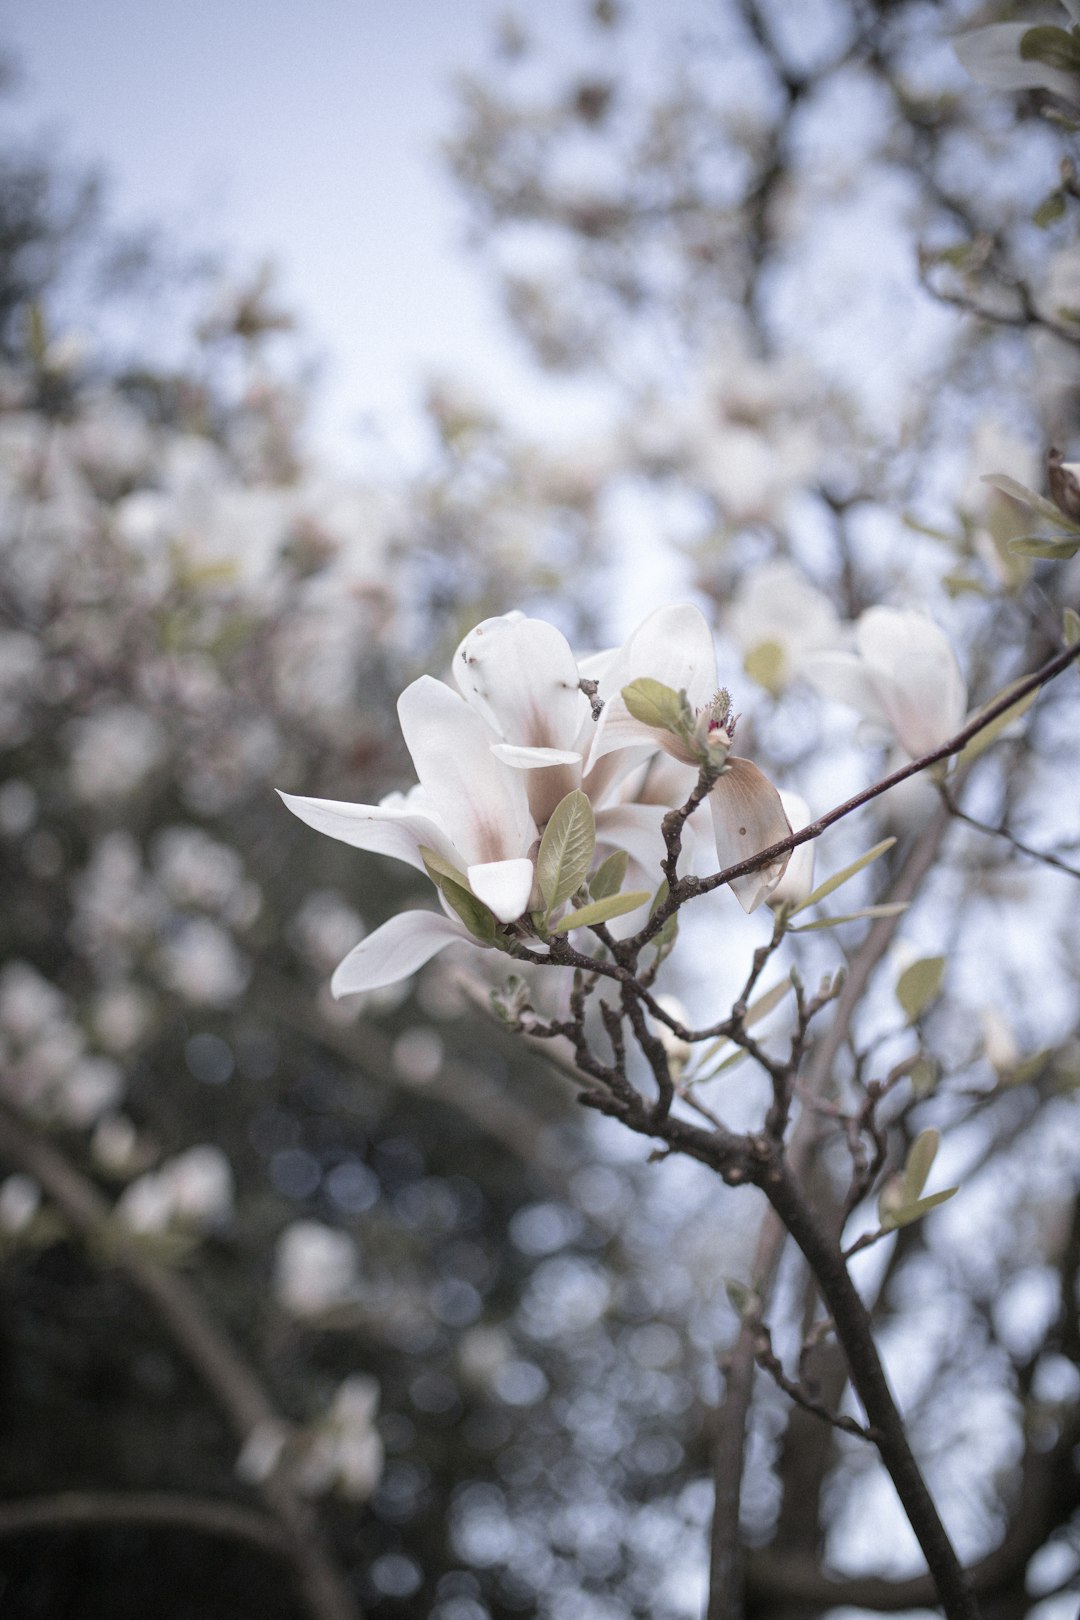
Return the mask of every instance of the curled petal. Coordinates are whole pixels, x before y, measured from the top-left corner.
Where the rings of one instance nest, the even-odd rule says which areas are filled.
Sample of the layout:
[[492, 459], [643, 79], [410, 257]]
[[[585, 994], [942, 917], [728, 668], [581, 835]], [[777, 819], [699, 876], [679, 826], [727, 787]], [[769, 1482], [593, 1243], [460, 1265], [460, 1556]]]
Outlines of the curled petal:
[[400, 859], [423, 871], [423, 861], [418, 852], [421, 846], [433, 848], [452, 864], [460, 864], [460, 859], [441, 824], [431, 815], [405, 805], [368, 805], [291, 795], [279, 791], [279, 796], [290, 811], [316, 830], [363, 850]]
[[407, 686], [397, 702], [402, 731], [423, 789], [439, 807], [440, 817], [452, 841], [469, 865], [520, 857], [536, 838], [536, 829], [529, 811], [525, 779], [520, 771], [509, 769], [492, 755], [492, 743], [497, 740], [481, 715], [447, 685], [426, 675]]
[[[756, 765], [744, 759], [730, 758], [726, 769], [709, 794], [720, 871], [737, 864], [789, 836], [791, 829], [777, 790]], [[744, 910], [750, 913], [769, 895], [784, 874], [789, 859], [786, 854], [767, 865], [733, 880], [730, 884]]]
[[588, 712], [588, 703], [579, 688], [580, 677], [574, 656], [563, 634], [548, 623], [515, 613], [483, 621], [464, 638], [453, 658], [454, 679], [465, 698], [484, 715], [507, 743], [539, 748], [571, 749]]
[[503, 923], [515, 922], [528, 908], [534, 882], [534, 866], [531, 860], [523, 858], [470, 865], [466, 871], [472, 893]]
[[362, 940], [340, 963], [331, 980], [331, 991], [335, 998], [384, 987], [409, 976], [445, 947], [459, 943], [477, 944], [461, 923], [440, 913], [416, 910], [396, 915]]
[[645, 743], [667, 749], [673, 742], [670, 734], [633, 719], [620, 695], [623, 688], [641, 677], [656, 680], [676, 691], [685, 690], [691, 709], [701, 708], [713, 698], [717, 685], [716, 656], [712, 634], [701, 612], [689, 603], [660, 608], [643, 622], [604, 669], [599, 687], [605, 706], [595, 730], [589, 761], [590, 768], [608, 752]]
[[568, 749], [559, 749], [548, 747], [529, 747], [505, 743], [491, 745], [491, 752], [504, 763], [516, 768], [528, 770], [542, 769], [555, 765], [580, 765], [582, 757], [579, 751]]

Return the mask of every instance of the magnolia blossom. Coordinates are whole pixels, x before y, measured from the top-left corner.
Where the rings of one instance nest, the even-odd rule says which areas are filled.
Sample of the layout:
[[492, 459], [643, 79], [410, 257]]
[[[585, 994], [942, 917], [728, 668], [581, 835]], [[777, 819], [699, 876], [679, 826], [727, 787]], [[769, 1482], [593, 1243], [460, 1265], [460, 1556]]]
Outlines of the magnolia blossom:
[[[1026, 59], [1021, 54], [1021, 45], [1025, 35], [1031, 31], [1034, 23], [1021, 21], [988, 25], [962, 34], [953, 43], [959, 60], [974, 79], [992, 88], [1010, 90], [1040, 88], [1048, 90], [1075, 105], [1080, 103], [1080, 73], [1034, 58]], [[1063, 0], [1063, 8], [1073, 26], [1080, 26], [1080, 0]], [[1067, 41], [1064, 28], [1060, 32]]]
[[[683, 802], [694, 785], [703, 756], [666, 731], [634, 723], [620, 694], [623, 686], [639, 677], [670, 678], [703, 706], [702, 727], [720, 735], [708, 717], [716, 692], [716, 664], [711, 635], [698, 609], [683, 606], [654, 613], [622, 648], [579, 661], [554, 626], [514, 613], [484, 621], [465, 636], [452, 661], [458, 691], [426, 675], [411, 684], [398, 701], [400, 723], [419, 781], [409, 793], [389, 796], [378, 805], [360, 805], [282, 794], [285, 804], [309, 825], [362, 849], [393, 856], [429, 873], [436, 883], [444, 914], [415, 910], [393, 918], [358, 944], [332, 975], [335, 996], [381, 987], [407, 976], [448, 945], [499, 942], [469, 929], [470, 896], [484, 907], [493, 925], [509, 926], [540, 905], [534, 865], [544, 827], [567, 794], [583, 792], [593, 810], [597, 848], [625, 851], [643, 890], [655, 889], [664, 852], [661, 823], [667, 807]], [[720, 864], [732, 865], [789, 832], [776, 791], [749, 761], [725, 760], [711, 799]], [[732, 884], [747, 910], [757, 904], [782, 870], [782, 864]], [[675, 770], [644, 770], [660, 750]], [[596, 712], [582, 686], [596, 687]]]
[[856, 652], [819, 653], [806, 662], [806, 677], [825, 696], [857, 709], [866, 719], [893, 735], [907, 756], [916, 759], [939, 748], [959, 730], [966, 713], [966, 687], [954, 651], [944, 632], [925, 615], [912, 611], [873, 606], [860, 617], [855, 630]]
[[807, 655], [837, 644], [840, 634], [839, 620], [831, 602], [789, 562], [779, 558], [754, 571], [742, 582], [727, 615], [728, 628], [743, 653], [745, 672], [774, 695], [782, 692], [799, 672]]
[[[691, 787], [706, 751], [723, 758], [721, 772], [708, 795], [719, 868], [724, 871], [789, 836], [791, 829], [776, 789], [753, 762], [728, 755], [736, 727], [727, 693], [719, 691], [715, 648], [709, 627], [698, 609], [687, 603], [659, 609], [648, 617], [604, 670], [600, 690], [609, 694], [595, 732], [589, 763], [590, 772], [611, 752], [650, 744], [692, 769]], [[631, 713], [621, 692], [642, 677], [683, 693], [695, 718], [693, 745], [668, 730], [645, 723]], [[755, 909], [777, 884], [787, 864], [787, 855], [731, 881], [730, 885], [746, 912]]]

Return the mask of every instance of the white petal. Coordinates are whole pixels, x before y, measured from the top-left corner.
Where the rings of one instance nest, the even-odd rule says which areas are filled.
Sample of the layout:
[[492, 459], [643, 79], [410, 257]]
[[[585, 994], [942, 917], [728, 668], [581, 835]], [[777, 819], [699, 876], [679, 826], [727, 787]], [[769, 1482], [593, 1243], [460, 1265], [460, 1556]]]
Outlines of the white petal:
[[537, 835], [530, 813], [523, 773], [506, 767], [492, 755], [492, 743], [497, 741], [482, 716], [444, 683], [424, 675], [405, 689], [398, 700], [398, 712], [404, 737], [425, 794], [439, 806], [440, 819], [468, 865], [523, 856]]
[[653, 888], [659, 885], [662, 875], [660, 864], [666, 852], [660, 824], [667, 811], [667, 806], [646, 804], [615, 805], [596, 814], [597, 843], [615, 849], [622, 849], [642, 868]]
[[[775, 906], [784, 903], [797, 905], [808, 897], [814, 885], [815, 843], [810, 841], [792, 851], [787, 867], [779, 882], [768, 896], [769, 905]], [[789, 791], [781, 790], [779, 796], [792, 831], [801, 831], [811, 819], [808, 805], [800, 796]]]
[[1080, 87], [1073, 75], [1035, 60], [1023, 60], [1020, 55], [1020, 41], [1032, 25], [1028, 23], [1002, 23], [979, 28], [960, 35], [953, 42], [956, 55], [969, 74], [980, 83], [998, 89], [1046, 88], [1068, 100], [1075, 101]]
[[278, 791], [287, 808], [314, 829], [361, 849], [402, 860], [423, 871], [423, 860], [418, 852], [421, 846], [431, 847], [452, 863], [459, 864], [461, 859], [440, 823], [421, 811], [396, 805], [368, 805], [291, 795]]
[[461, 923], [438, 913], [423, 911], [409, 911], [393, 917], [361, 941], [340, 963], [331, 980], [331, 992], [337, 998], [350, 994], [384, 987], [409, 976], [445, 947], [457, 943], [477, 944]]
[[886, 714], [876, 687], [864, 662], [857, 654], [837, 651], [811, 654], [804, 661], [802, 672], [806, 680], [824, 697], [850, 706], [870, 720], [882, 726], [888, 726]]
[[547, 747], [529, 747], [497, 742], [491, 746], [491, 752], [502, 762], [518, 769], [531, 770], [544, 768], [555, 765], [580, 765], [582, 758], [580, 751]]
[[957, 733], [966, 711], [966, 686], [947, 635], [929, 617], [917, 612], [875, 607], [862, 614], [856, 631], [857, 642], [890, 726], [901, 745], [914, 759], [933, 750]]
[[716, 654], [712, 634], [701, 612], [691, 604], [678, 604], [658, 609], [639, 626], [605, 669], [599, 687], [605, 706], [595, 731], [589, 766], [614, 749], [651, 742], [655, 746], [667, 748], [671, 740], [667, 733], [642, 724], [630, 715], [620, 695], [622, 689], [636, 679], [652, 678], [675, 690], [685, 690], [692, 710], [709, 703], [717, 688]]
[[523, 746], [565, 749], [573, 746], [589, 706], [579, 687], [580, 676], [575, 658], [563, 634], [545, 621], [509, 615], [484, 621], [465, 637], [453, 659], [454, 676], [461, 693], [481, 712], [506, 742]]
[[534, 866], [531, 860], [519, 858], [508, 860], [470, 865], [466, 871], [472, 893], [491, 910], [500, 922], [509, 923], [520, 917], [528, 908], [534, 882]]
[[[776, 788], [755, 765], [745, 759], [734, 758], [709, 794], [717, 851], [718, 871], [735, 865], [788, 836], [791, 830]], [[744, 910], [750, 913], [767, 897], [783, 875], [789, 859], [786, 855], [767, 866], [733, 880], [730, 884]]]

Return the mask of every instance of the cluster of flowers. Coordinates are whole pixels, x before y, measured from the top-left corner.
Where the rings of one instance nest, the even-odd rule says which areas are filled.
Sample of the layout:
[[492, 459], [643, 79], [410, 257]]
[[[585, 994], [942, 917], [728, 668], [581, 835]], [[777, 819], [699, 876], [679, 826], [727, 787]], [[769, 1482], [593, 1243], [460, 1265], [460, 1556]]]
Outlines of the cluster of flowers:
[[[666, 847], [662, 823], [667, 810], [685, 804], [704, 771], [718, 871], [734, 867], [787, 838], [792, 825], [779, 792], [754, 763], [731, 754], [737, 720], [727, 691], [719, 688], [713, 635], [698, 608], [682, 603], [653, 612], [620, 648], [579, 659], [557, 628], [515, 612], [482, 622], [465, 637], [452, 660], [456, 689], [427, 675], [413, 682], [399, 698], [398, 715], [419, 783], [369, 806], [284, 794], [286, 806], [311, 826], [358, 848], [395, 857], [428, 874], [438, 891], [442, 911], [413, 910], [392, 918], [355, 947], [338, 966], [330, 987], [337, 996], [379, 988], [413, 972], [453, 943], [505, 949], [514, 936], [543, 954], [545, 933], [612, 919], [624, 931], [640, 926], [658, 883]], [[944, 632], [919, 614], [876, 607], [856, 627], [854, 650], [819, 651], [806, 669], [822, 691], [849, 704], [894, 736], [911, 758], [931, 750], [955, 733], [963, 717], [967, 691]], [[777, 890], [788, 863], [786, 854], [729, 881], [745, 911], [751, 912]], [[558, 823], [557, 839], [584, 844], [570, 886], [544, 877], [542, 845]], [[795, 814], [805, 823], [805, 805], [792, 799]]]

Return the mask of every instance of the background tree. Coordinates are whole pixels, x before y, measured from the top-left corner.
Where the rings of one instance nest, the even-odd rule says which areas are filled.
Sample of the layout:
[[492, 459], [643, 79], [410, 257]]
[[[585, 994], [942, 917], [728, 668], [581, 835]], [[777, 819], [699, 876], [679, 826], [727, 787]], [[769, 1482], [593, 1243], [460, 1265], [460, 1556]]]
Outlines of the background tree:
[[[420, 668], [438, 669], [469, 624], [518, 604], [602, 644], [628, 569], [649, 568], [713, 606], [741, 746], [818, 815], [918, 749], [858, 739], [821, 662], [872, 604], [929, 609], [961, 647], [970, 703], [983, 703], [1059, 649], [1074, 569], [1009, 548], [1035, 529], [1066, 535], [1067, 483], [1053, 524], [976, 478], [987, 471], [1041, 487], [1040, 455], [1076, 428], [1072, 113], [1057, 89], [985, 90], [965, 76], [949, 41], [982, 18], [968, 8], [831, 4], [809, 10], [727, 3], [673, 26], [597, 4], [570, 67], [508, 24], [490, 78], [466, 83], [450, 156], [513, 319], [543, 364], [588, 375], [608, 407], [609, 429], [572, 450], [523, 445], [467, 392], [433, 388], [431, 465], [392, 489], [343, 484], [304, 453], [296, 351], [271, 286], [256, 277], [210, 302], [184, 362], [76, 351], [65, 323], [87, 249], [109, 245], [90, 193], [31, 154], [3, 167], [2, 601], [5, 1122], [6, 1451], [3, 1561], [13, 1613], [188, 1612], [347, 1614], [349, 1606], [457, 1620], [518, 1614], [679, 1617], [703, 1604], [715, 1493], [713, 1615], [893, 1611], [935, 1601], [885, 1479], [863, 1442], [794, 1403], [767, 1375], [780, 1365], [831, 1413], [857, 1414], [806, 1268], [780, 1247], [759, 1197], [675, 1156], [652, 1166], [503, 1029], [477, 1018], [451, 964], [402, 992], [333, 1005], [324, 987], [337, 957], [413, 891], [285, 819], [272, 787], [367, 801], [408, 781], [391, 716], [397, 691]], [[912, 1442], [989, 1616], [1073, 1612], [1077, 1370], [1074, 679], [1059, 680], [944, 793], [919, 778], [831, 832], [818, 857], [829, 873], [890, 835], [897, 840], [840, 895], [908, 911], [785, 940], [774, 965], [848, 980], [809, 1032], [804, 1140], [818, 1216], [840, 1226], [854, 1165], [896, 1171], [924, 1131], [943, 1133], [932, 1188], [961, 1183], [956, 1199], [853, 1258]], [[725, 1017], [771, 924], [724, 897], [702, 902], [663, 973], [699, 1026]], [[680, 1085], [738, 1130], [768, 1105], [763, 1071], [729, 1049], [715, 1081]], [[757, 1030], [766, 1056], [785, 1048], [791, 999]], [[878, 1225], [872, 1200], [849, 1212], [848, 1244]]]

